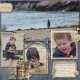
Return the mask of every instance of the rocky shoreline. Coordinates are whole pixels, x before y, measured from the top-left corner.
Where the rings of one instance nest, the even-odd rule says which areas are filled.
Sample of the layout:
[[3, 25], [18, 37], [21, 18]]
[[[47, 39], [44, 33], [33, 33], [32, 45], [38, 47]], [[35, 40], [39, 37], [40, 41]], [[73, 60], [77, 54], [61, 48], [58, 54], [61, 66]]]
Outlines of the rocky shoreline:
[[[70, 0], [66, 1], [65, 0], [63, 1], [22, 1], [24, 2], [19, 1], [15, 2], [17, 1], [11, 1], [10, 3], [14, 4], [13, 5], [13, 10], [18, 11], [18, 10], [27, 11], [79, 11], [79, 1], [74, 0], [76, 1], [68, 1]], [[9, 2], [8, 0], [7, 2]]]

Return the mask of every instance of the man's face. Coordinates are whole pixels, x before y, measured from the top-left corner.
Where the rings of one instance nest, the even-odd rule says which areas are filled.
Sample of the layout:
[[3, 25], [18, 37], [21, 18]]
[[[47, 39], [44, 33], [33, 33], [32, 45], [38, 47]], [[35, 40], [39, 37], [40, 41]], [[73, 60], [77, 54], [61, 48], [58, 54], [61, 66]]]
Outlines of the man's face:
[[65, 39], [60, 39], [55, 41], [58, 46], [58, 49], [63, 52], [66, 53], [68, 53], [70, 51], [71, 47], [72, 38], [71, 40]]
[[15, 40], [13, 40], [9, 42], [11, 43], [9, 44], [14, 45], [15, 44]]

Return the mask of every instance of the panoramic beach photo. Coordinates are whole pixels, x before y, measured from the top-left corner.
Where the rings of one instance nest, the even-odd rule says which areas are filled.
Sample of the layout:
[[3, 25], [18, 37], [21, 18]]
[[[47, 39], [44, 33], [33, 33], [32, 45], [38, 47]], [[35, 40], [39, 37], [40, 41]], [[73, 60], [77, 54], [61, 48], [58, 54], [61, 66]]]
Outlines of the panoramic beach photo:
[[[13, 30], [17, 30], [32, 29], [47, 28], [49, 27], [48, 24], [48, 19], [50, 23], [49, 24], [51, 29], [52, 28], [61, 27], [67, 25], [77, 25], [79, 21], [79, 1], [75, 0], [61, 0], [45, 1], [30, 1], [26, 0], [28, 1], [22, 1], [24, 2], [18, 1], [5, 1], [6, 3], [10, 2], [8, 3], [12, 3], [13, 7], [13, 11], [10, 13], [2, 13], [1, 16], [1, 23], [2, 27], [6, 27], [7, 32], [8, 31]], [[3, 0], [2, 2], [4, 2]]]

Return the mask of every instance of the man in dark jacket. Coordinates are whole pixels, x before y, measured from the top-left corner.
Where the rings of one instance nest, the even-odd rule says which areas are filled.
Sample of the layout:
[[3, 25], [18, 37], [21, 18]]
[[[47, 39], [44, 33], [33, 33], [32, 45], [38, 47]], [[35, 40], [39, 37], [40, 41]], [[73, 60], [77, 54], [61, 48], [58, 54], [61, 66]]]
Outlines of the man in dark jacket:
[[50, 27], [50, 20], [48, 20], [47, 25], [48, 30]]

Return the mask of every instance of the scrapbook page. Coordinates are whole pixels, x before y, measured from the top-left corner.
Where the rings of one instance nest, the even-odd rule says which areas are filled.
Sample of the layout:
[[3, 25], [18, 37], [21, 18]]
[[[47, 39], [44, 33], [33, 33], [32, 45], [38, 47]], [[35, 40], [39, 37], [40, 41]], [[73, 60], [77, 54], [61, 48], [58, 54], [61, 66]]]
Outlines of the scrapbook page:
[[78, 0], [0, 0], [0, 80], [45, 80], [79, 80], [80, 78], [80, 63], [79, 65], [80, 59], [80, 34], [80, 1]]

